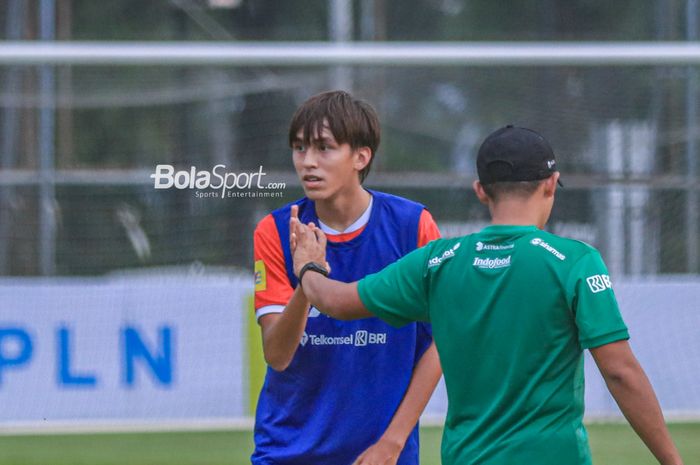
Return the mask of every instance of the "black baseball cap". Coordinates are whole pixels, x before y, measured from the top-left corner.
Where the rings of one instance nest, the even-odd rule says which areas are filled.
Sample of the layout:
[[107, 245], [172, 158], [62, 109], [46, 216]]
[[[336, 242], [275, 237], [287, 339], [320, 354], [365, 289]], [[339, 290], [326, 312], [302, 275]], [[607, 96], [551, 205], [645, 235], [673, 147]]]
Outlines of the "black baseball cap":
[[479, 149], [476, 162], [479, 180], [483, 185], [498, 182], [535, 181], [547, 178], [557, 171], [555, 155], [548, 141], [541, 135], [535, 131], [530, 129], [509, 125], [493, 132], [486, 138]]

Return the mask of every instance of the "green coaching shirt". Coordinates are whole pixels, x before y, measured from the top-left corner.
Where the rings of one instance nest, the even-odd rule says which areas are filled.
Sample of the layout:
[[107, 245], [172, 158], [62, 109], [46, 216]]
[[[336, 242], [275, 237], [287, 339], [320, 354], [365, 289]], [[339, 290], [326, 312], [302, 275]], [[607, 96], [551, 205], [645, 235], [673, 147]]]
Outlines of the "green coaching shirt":
[[584, 407], [583, 350], [628, 338], [628, 331], [620, 315], [607, 270], [598, 252], [587, 244], [548, 233], [533, 226], [492, 225], [478, 233], [454, 239], [437, 240], [407, 255], [378, 273], [367, 276], [358, 285], [359, 296], [368, 310], [392, 325], [400, 326], [416, 320], [430, 322], [442, 365], [448, 394], [448, 409], [442, 445], [442, 465], [582, 465], [591, 463], [586, 431], [582, 422]]

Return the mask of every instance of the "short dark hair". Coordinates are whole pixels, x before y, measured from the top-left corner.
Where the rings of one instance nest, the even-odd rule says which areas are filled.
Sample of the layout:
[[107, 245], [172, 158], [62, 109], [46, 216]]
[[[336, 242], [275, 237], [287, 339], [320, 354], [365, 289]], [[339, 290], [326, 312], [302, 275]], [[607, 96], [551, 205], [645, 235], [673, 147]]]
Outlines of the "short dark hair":
[[505, 196], [528, 197], [533, 194], [544, 180], [537, 180], [533, 181], [524, 181], [498, 182], [486, 184], [481, 184], [488, 197], [494, 201], [498, 201]]
[[369, 147], [373, 155], [368, 164], [359, 174], [361, 183], [367, 176], [380, 142], [380, 127], [378, 117], [373, 107], [366, 102], [355, 98], [347, 92], [337, 90], [324, 92], [313, 96], [307, 100], [297, 109], [292, 118], [288, 133], [290, 148], [298, 139], [297, 134], [301, 130], [303, 134], [302, 141], [305, 145], [309, 145], [312, 138], [321, 132], [325, 121], [335, 140], [340, 144], [348, 143], [354, 151], [362, 147]]

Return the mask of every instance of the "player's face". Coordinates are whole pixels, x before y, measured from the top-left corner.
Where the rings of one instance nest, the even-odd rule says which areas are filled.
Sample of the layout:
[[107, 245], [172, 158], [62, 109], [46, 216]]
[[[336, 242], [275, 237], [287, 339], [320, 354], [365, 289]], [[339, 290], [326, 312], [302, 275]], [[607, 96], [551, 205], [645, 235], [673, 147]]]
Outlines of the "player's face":
[[297, 135], [297, 139], [293, 144], [293, 163], [307, 197], [312, 200], [317, 201], [329, 200], [342, 193], [351, 191], [361, 186], [358, 174], [365, 164], [359, 150], [354, 152], [348, 143], [339, 144], [335, 139], [329, 129], [324, 126], [320, 132], [312, 137], [309, 145], [304, 145], [302, 130]]

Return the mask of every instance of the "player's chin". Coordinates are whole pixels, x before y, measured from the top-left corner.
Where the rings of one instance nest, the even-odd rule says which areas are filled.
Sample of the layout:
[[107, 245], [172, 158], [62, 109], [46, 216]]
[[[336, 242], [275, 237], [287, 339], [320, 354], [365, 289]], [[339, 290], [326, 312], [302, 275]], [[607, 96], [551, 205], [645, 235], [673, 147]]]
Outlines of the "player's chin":
[[306, 188], [305, 186], [304, 190], [305, 196], [311, 200], [316, 201], [321, 201], [326, 200], [329, 196], [327, 192], [323, 189], [313, 188]]

